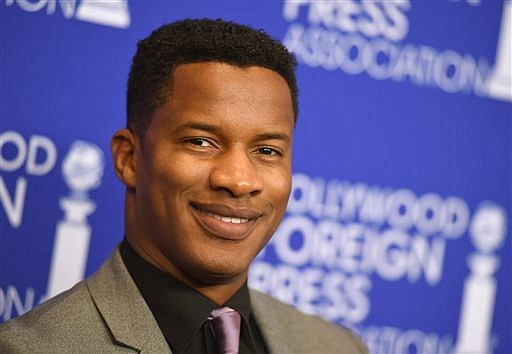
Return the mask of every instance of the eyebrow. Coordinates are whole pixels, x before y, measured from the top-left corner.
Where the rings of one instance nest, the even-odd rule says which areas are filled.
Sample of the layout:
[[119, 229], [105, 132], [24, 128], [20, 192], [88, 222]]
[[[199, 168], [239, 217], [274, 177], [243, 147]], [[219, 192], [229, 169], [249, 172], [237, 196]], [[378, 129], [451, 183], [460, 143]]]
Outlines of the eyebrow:
[[275, 133], [264, 133], [262, 134], [258, 134], [257, 136], [257, 140], [281, 140], [289, 143], [290, 142], [290, 138], [289, 136], [285, 134]]
[[220, 131], [220, 128], [214, 125], [209, 124], [205, 123], [201, 123], [191, 122], [192, 123], [187, 123], [180, 126], [176, 129], [177, 132], [188, 129], [191, 129], [200, 130], [208, 132], [212, 132], [214, 133]]
[[[221, 127], [214, 125], [206, 123], [190, 122], [192, 123], [187, 123], [180, 126], [177, 130], [178, 131], [187, 129], [191, 129], [200, 130], [213, 133], [221, 133]], [[291, 139], [287, 134], [275, 133], [261, 133], [256, 136], [256, 140], [281, 140], [287, 142], [285, 143], [290, 143]]]

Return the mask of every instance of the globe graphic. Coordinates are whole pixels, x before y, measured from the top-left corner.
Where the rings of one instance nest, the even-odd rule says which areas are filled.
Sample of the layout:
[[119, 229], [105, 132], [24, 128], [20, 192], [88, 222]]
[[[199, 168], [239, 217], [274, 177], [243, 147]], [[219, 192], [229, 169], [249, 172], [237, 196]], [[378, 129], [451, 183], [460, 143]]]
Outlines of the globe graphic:
[[78, 192], [84, 192], [97, 187], [100, 185], [104, 167], [104, 158], [102, 150], [95, 145], [84, 141], [75, 141], [71, 146], [63, 162], [62, 170], [66, 183], [71, 190]]
[[475, 246], [479, 252], [491, 253], [501, 247], [506, 236], [507, 226], [507, 220], [506, 213], [502, 207], [489, 202], [482, 204], [475, 213], [470, 228], [471, 237]]

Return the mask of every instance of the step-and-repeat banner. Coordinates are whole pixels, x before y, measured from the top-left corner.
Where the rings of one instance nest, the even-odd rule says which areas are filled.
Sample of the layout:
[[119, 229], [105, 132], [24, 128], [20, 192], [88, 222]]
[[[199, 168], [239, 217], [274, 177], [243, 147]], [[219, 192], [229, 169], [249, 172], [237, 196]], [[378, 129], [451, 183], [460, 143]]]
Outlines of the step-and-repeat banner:
[[162, 24], [187, 17], [225, 18], [263, 29], [284, 42], [297, 57], [300, 92], [300, 114], [295, 136], [293, 187], [286, 217], [273, 239], [253, 263], [249, 284], [303, 310], [349, 326], [359, 333], [373, 353], [512, 353], [511, 239], [512, 102], [511, 81], [512, 5], [510, 1], [460, 0], [418, 1], [403, 0], [285, 1], [219, 1], [197, 2], [157, 1], [5, 0], [0, 2], [0, 175], [0, 323], [17, 316], [95, 271], [123, 236], [123, 186], [114, 177], [109, 149], [110, 136], [125, 123], [125, 85], [136, 42]]

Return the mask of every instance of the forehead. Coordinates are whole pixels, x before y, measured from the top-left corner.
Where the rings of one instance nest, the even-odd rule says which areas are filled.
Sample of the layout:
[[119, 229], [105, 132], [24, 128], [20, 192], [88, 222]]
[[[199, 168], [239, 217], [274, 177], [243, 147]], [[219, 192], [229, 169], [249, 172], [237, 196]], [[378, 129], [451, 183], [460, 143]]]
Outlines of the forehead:
[[253, 66], [242, 68], [224, 63], [210, 62], [180, 64], [173, 70], [172, 87], [164, 106], [156, 112], [153, 118], [157, 118], [164, 113], [171, 121], [167, 123], [177, 122], [184, 119], [207, 118], [213, 123], [227, 123], [228, 118], [231, 123], [237, 122], [242, 126], [246, 124], [257, 124], [261, 126], [284, 125], [293, 127], [294, 118], [291, 94], [288, 84], [279, 74], [269, 69]]
[[[243, 99], [246, 94], [251, 90], [262, 89], [267, 89], [263, 92], [259, 92], [254, 98], [260, 97], [262, 93], [268, 92], [268, 95], [275, 94], [277, 90], [284, 97], [278, 97], [281, 99], [286, 96], [291, 106], [291, 93], [287, 83], [281, 75], [274, 71], [263, 67], [255, 66], [241, 67], [219, 62], [200, 62], [196, 63], [181, 64], [175, 67], [172, 74], [172, 91], [184, 91], [190, 94], [195, 93], [212, 93], [216, 91], [226, 94], [231, 93], [234, 98]], [[171, 92], [171, 99], [174, 96]], [[194, 91], [190, 93], [190, 88]]]

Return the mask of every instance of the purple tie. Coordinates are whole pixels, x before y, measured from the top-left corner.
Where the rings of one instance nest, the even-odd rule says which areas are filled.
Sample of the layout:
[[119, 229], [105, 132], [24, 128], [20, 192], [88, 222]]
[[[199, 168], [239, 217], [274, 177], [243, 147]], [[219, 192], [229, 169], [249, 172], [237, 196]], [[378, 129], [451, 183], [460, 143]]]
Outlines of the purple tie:
[[213, 310], [208, 318], [211, 322], [212, 327], [216, 340], [219, 354], [238, 354], [239, 350], [240, 325], [241, 321], [240, 313], [228, 307], [221, 307]]

